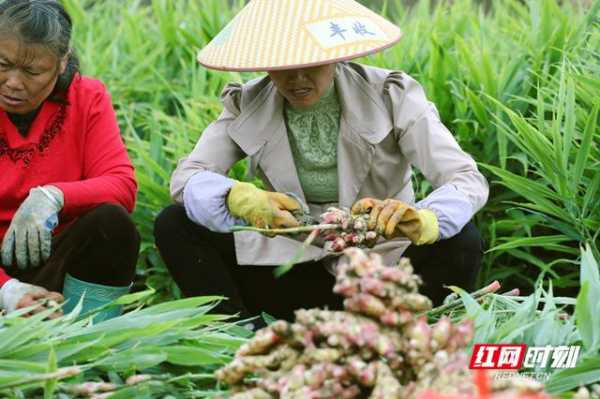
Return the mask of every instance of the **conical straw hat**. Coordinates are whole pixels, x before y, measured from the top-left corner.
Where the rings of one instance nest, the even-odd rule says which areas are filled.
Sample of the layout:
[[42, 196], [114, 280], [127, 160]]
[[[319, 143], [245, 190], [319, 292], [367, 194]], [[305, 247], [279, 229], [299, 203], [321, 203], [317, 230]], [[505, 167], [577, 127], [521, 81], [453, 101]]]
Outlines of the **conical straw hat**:
[[261, 71], [286, 69], [313, 66], [346, 60], [370, 54], [391, 46], [399, 40], [402, 34], [399, 28], [382, 17], [353, 0], [251, 0], [235, 17], [198, 55], [198, 61], [206, 67], [219, 70], [238, 71]]

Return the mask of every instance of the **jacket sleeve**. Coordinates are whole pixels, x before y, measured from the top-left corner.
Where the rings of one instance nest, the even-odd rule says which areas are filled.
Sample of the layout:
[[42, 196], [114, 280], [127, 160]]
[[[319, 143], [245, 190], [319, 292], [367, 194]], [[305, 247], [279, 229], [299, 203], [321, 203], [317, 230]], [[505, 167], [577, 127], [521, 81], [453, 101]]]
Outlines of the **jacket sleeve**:
[[85, 137], [83, 159], [83, 175], [81, 181], [67, 182], [56, 182], [50, 183], [63, 191], [64, 195], [64, 207], [62, 211], [62, 216], [68, 218], [77, 216], [99, 205], [106, 203], [120, 204], [130, 212], [134, 209], [137, 189], [133, 166], [121, 137], [120, 132], [110, 96], [103, 87], [95, 93], [90, 104], [84, 133]]
[[394, 131], [401, 151], [411, 164], [419, 169], [434, 188], [433, 192], [417, 204], [417, 207], [430, 209], [438, 216], [441, 239], [449, 238], [457, 234], [473, 216], [487, 201], [489, 188], [486, 179], [479, 171], [473, 159], [461, 149], [451, 133], [441, 122], [436, 107], [427, 100], [423, 89], [419, 83], [407, 75], [399, 72], [392, 72], [385, 82], [384, 91], [391, 102], [394, 124]]
[[209, 171], [225, 176], [231, 167], [238, 161], [244, 157], [244, 153], [228, 135], [228, 127], [240, 113], [239, 104], [241, 93], [241, 84], [230, 84], [223, 91], [222, 100], [224, 104], [224, 109], [218, 119], [209, 125], [203, 132], [195, 147], [189, 156], [180, 160], [176, 169], [172, 175], [170, 185], [171, 196], [177, 203], [184, 204], [183, 196], [186, 185], [195, 174], [204, 171]]
[[186, 212], [188, 218], [197, 224], [204, 226], [211, 231], [225, 233], [229, 232], [234, 225], [245, 225], [246, 223], [241, 219], [236, 218], [232, 216], [226, 204], [227, 196], [235, 181], [225, 176], [209, 171], [200, 171], [191, 177], [188, 181], [184, 189], [183, 199]]

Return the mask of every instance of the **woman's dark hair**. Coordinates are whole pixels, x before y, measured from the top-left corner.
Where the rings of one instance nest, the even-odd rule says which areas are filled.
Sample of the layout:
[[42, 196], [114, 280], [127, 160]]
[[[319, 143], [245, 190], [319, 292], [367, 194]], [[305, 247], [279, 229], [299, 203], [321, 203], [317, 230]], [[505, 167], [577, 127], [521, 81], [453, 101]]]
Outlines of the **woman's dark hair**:
[[56, 85], [50, 96], [50, 100], [62, 103], [66, 102], [66, 93], [74, 77], [79, 71], [79, 60], [70, 45], [72, 32], [72, 21], [62, 4], [54, 0], [5, 0], [0, 3], [0, 34], [11, 33], [28, 45], [40, 45], [44, 46], [57, 56], [59, 60], [66, 56], [68, 57], [66, 69], [58, 78]]

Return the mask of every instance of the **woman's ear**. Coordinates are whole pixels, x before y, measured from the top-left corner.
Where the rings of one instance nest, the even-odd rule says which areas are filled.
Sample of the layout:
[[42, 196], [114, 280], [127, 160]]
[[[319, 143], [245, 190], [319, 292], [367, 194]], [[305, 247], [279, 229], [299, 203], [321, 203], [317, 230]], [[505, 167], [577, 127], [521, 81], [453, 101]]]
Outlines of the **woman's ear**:
[[65, 56], [63, 56], [60, 62], [59, 69], [59, 75], [61, 75], [65, 72], [69, 59], [71, 55], [71, 51], [69, 50]]

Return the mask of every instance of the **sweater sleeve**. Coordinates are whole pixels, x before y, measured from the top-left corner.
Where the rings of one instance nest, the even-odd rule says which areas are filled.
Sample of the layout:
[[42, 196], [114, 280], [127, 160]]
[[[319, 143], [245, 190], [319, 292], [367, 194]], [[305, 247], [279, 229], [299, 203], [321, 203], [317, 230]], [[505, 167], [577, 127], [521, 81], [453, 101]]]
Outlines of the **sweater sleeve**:
[[1, 266], [0, 269], [0, 287], [2, 287], [7, 281], [11, 279], [11, 277], [7, 275], [3, 268]]
[[83, 154], [83, 177], [81, 181], [67, 182], [57, 182], [51, 184], [62, 190], [64, 194], [64, 207], [61, 215], [66, 218], [75, 217], [99, 205], [107, 203], [121, 204], [130, 212], [134, 209], [137, 186], [134, 174], [134, 170], [121, 137], [115, 113], [112, 105], [111, 98], [105, 88], [95, 93], [91, 103], [85, 125], [85, 138]]

